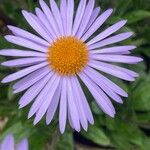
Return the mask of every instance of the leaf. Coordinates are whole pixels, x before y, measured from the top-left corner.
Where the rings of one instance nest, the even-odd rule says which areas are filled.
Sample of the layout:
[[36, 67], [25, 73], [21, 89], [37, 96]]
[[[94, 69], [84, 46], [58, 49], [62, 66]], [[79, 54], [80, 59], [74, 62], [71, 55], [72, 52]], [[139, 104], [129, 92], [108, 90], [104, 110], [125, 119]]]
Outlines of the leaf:
[[138, 128], [136, 124], [130, 123], [128, 122], [127, 124], [125, 121], [118, 119], [115, 122], [114, 127], [115, 127], [113, 131], [111, 133], [110, 131], [111, 138], [112, 136], [112, 141], [115, 146], [117, 146], [117, 148], [125, 150], [128, 149], [133, 149], [133, 145], [135, 148], [135, 146], [139, 148], [142, 147], [144, 142], [147, 137], [145, 136], [143, 132], [141, 132], [139, 128]]
[[108, 146], [110, 145], [110, 140], [106, 135], [103, 130], [99, 127], [94, 126], [90, 126], [87, 132], [83, 131], [81, 133], [84, 137], [99, 145]]
[[73, 150], [73, 136], [71, 131], [66, 131], [64, 134], [60, 135], [58, 141], [57, 141], [55, 150]]
[[133, 104], [132, 104], [135, 110], [142, 111], [149, 111], [150, 109], [150, 101], [149, 103], [150, 99], [150, 75], [148, 75], [145, 79], [141, 79], [139, 82], [141, 83], [137, 84], [137, 87], [133, 87], [136, 89], [132, 91], [132, 94], [130, 99], [131, 99]]
[[128, 20], [128, 24], [132, 24], [142, 20], [146, 18], [150, 17], [150, 12], [145, 10], [139, 10], [131, 12], [130, 12], [123, 17], [124, 18]]

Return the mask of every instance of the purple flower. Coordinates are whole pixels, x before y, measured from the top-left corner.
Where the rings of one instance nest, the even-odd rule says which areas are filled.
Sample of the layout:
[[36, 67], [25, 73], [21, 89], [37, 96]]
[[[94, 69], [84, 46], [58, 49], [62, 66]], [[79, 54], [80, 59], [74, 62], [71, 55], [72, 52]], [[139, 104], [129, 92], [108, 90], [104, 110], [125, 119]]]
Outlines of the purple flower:
[[80, 131], [81, 125], [86, 131], [88, 127], [88, 123], [93, 124], [94, 122], [92, 114], [84, 93], [80, 84], [80, 81], [85, 84], [101, 109], [107, 114], [112, 117], [114, 117], [116, 112], [114, 107], [109, 98], [119, 103], [123, 103], [121, 97], [128, 97], [127, 93], [117, 85], [103, 75], [102, 72], [106, 73], [121, 79], [128, 81], [134, 81], [138, 74], [135, 72], [109, 63], [109, 62], [116, 63], [135, 64], [143, 60], [141, 58], [130, 56], [131, 51], [137, 47], [131, 45], [117, 46], [110, 46], [131, 37], [133, 33], [128, 32], [112, 35], [126, 24], [127, 20], [122, 20], [109, 27], [95, 36], [92, 35], [99, 29], [112, 13], [113, 9], [109, 9], [100, 14], [100, 8], [98, 7], [94, 8], [95, 0], [80, 0], [80, 2], [75, 15], [74, 12], [74, 0], [61, 0], [60, 9], [54, 0], [50, 0], [50, 8], [43, 0], [39, 0], [41, 8], [36, 8], [36, 14], [31, 13], [26, 11], [22, 11], [23, 15], [32, 28], [40, 35], [38, 36], [15, 26], [8, 26], [14, 35], [9, 35], [5, 36], [6, 40], [17, 45], [27, 48], [26, 50], [10, 49], [5, 49], [0, 51], [0, 55], [6, 56], [21, 57], [16, 59], [7, 61], [1, 64], [4, 66], [11, 67], [18, 67], [22, 69], [6, 77], [2, 81], [2, 83], [6, 83], [18, 80], [16, 84], [13, 87], [15, 94], [27, 90], [18, 103], [21, 109], [33, 101], [33, 104], [29, 112], [28, 117], [29, 118], [35, 115], [34, 124], [37, 124], [43, 117], [46, 113], [46, 123], [50, 124], [54, 116], [57, 109], [59, 109], [59, 125], [61, 133], [64, 133], [67, 117], [71, 126], [75, 131]]
[[15, 145], [14, 139], [13, 135], [9, 134], [11, 135], [7, 135], [0, 145], [0, 150], [28, 150], [28, 143], [27, 139], [23, 139], [19, 144]]

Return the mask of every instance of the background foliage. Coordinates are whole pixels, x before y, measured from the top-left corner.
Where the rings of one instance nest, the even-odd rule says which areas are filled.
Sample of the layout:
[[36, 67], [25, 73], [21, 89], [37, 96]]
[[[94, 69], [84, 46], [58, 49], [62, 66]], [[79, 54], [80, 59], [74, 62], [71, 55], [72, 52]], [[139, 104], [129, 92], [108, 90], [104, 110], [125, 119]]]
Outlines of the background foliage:
[[[105, 25], [105, 27], [112, 24], [118, 20], [123, 19], [128, 19], [128, 25], [122, 30], [127, 31], [133, 31], [135, 34], [133, 38], [122, 43], [123, 44], [134, 44], [138, 47], [134, 53], [144, 58], [144, 62], [137, 65], [132, 66], [124, 65], [140, 73], [140, 77], [133, 83], [124, 82], [120, 80], [112, 78], [113, 81], [117, 83], [129, 93], [129, 97], [125, 99], [123, 105], [114, 104], [117, 110], [117, 115], [115, 119], [112, 119], [102, 113], [94, 102], [92, 97], [87, 92], [87, 96], [93, 112], [95, 120], [95, 125], [89, 127], [88, 132], [74, 133], [68, 126], [64, 135], [60, 135], [58, 129], [58, 121], [56, 117], [52, 124], [48, 126], [45, 125], [45, 119], [33, 128], [32, 119], [27, 121], [27, 113], [30, 107], [26, 107], [25, 109], [21, 110], [18, 109], [18, 100], [21, 95], [13, 95], [11, 90], [12, 84], [4, 85], [0, 84], [0, 137], [1, 140], [6, 134], [10, 132], [14, 134], [17, 142], [24, 137], [28, 137], [29, 139], [31, 150], [41, 150], [45, 149], [60, 150], [73, 150], [75, 147], [80, 150], [81, 146], [77, 147], [75, 143], [80, 143], [80, 145], [87, 145], [85, 149], [91, 149], [95, 146], [98, 150], [102, 149], [135, 150], [150, 150], [150, 72], [149, 74], [150, 66], [150, 0], [96, 0], [96, 3], [104, 10], [111, 7], [114, 8], [114, 13], [110, 20]], [[16, 25], [30, 30], [29, 26], [25, 22], [21, 14], [21, 9], [26, 9], [32, 11], [39, 3], [35, 0], [0, 0], [0, 49], [14, 47], [13, 45], [8, 43], [4, 40], [3, 36], [9, 33], [9, 32], [6, 26], [8, 24]], [[0, 80], [6, 75], [14, 71], [13, 69], [8, 69], [0, 66]], [[0, 62], [2, 62], [8, 58], [0, 57]], [[78, 4], [78, 0], [74, 1]]]

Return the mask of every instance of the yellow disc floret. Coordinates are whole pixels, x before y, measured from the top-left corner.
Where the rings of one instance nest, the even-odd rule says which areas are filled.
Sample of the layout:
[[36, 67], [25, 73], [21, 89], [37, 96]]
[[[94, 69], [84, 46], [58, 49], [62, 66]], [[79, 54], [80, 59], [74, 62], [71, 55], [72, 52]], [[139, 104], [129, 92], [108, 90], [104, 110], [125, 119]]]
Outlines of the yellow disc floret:
[[49, 48], [48, 51], [48, 61], [50, 65], [50, 66], [53, 70], [54, 71], [61, 75], [65, 75], [68, 76], [77, 74], [82, 71], [85, 66], [87, 65], [88, 59], [88, 49], [85, 43], [78, 39], [74, 37], [69, 36], [67, 37], [61, 37], [55, 40]]

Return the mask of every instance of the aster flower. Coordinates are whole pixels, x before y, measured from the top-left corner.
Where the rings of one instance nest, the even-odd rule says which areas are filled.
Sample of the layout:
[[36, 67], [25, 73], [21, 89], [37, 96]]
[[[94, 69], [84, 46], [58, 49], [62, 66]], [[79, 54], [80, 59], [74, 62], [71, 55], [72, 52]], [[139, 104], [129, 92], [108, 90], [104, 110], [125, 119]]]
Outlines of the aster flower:
[[9, 134], [4, 138], [4, 139], [0, 145], [0, 150], [28, 150], [28, 143], [27, 139], [26, 139], [20, 140], [22, 141], [18, 143], [20, 144], [15, 145], [15, 143], [13, 135]]
[[2, 83], [6, 83], [18, 80], [16, 84], [13, 87], [15, 94], [27, 90], [18, 103], [21, 109], [33, 101], [33, 104], [29, 112], [28, 117], [29, 118], [35, 115], [34, 124], [37, 124], [43, 117], [46, 113], [46, 123], [50, 124], [54, 116], [57, 109], [59, 109], [59, 125], [61, 133], [64, 133], [67, 118], [71, 126], [75, 131], [80, 131], [81, 125], [86, 131], [88, 127], [88, 123], [93, 124], [94, 122], [90, 108], [80, 83], [83, 82], [95, 99], [100, 108], [109, 116], [114, 117], [116, 112], [114, 107], [110, 99], [123, 104], [122, 97], [128, 97], [126, 92], [101, 73], [103, 72], [127, 81], [134, 81], [138, 74], [135, 72], [125, 68], [109, 63], [116, 63], [135, 64], [141, 61], [141, 58], [130, 56], [131, 50], [135, 49], [135, 46], [131, 45], [116, 46], [115, 44], [132, 36], [133, 33], [128, 32], [112, 35], [126, 24], [127, 20], [122, 20], [109, 27], [95, 36], [92, 35], [100, 28], [113, 12], [113, 10], [109, 9], [100, 14], [100, 8], [98, 7], [94, 8], [95, 0], [80, 0], [76, 13], [74, 13], [74, 0], [61, 0], [59, 7], [54, 0], [50, 0], [50, 7], [42, 0], [39, 1], [41, 8], [35, 8], [35, 14], [26, 11], [22, 11], [24, 17], [29, 24], [39, 35], [39, 36], [14, 26], [8, 26], [14, 35], [9, 35], [5, 36], [6, 40], [14, 44], [27, 48], [26, 50], [12, 49], [5, 49], [0, 51], [0, 55], [15, 57], [21, 57], [16, 59], [7, 61], [1, 64], [4, 66], [21, 68], [21, 70], [6, 77], [2, 80]]

